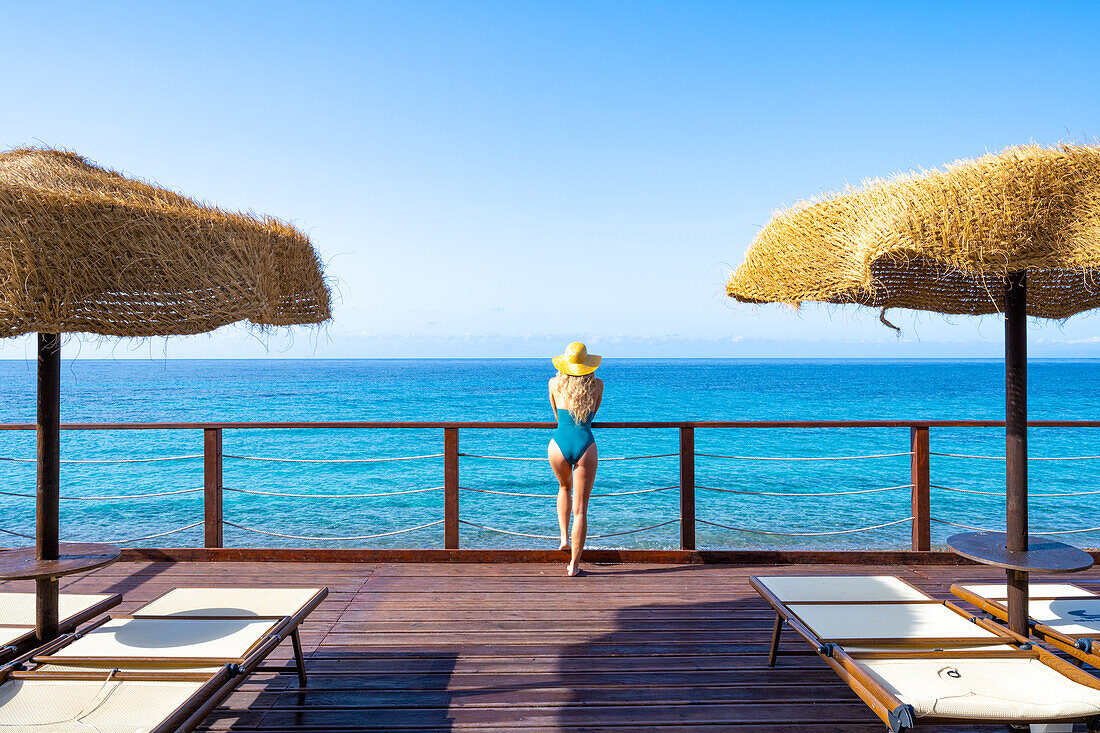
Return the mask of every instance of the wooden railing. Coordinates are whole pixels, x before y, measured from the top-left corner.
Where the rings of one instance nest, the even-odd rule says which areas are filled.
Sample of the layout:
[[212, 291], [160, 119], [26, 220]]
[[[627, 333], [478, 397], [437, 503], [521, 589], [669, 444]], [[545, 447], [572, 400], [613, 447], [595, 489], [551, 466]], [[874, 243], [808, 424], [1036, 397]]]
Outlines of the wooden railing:
[[[460, 506], [460, 431], [472, 429], [529, 430], [550, 430], [556, 426], [552, 423], [526, 422], [224, 422], [220, 423], [84, 423], [62, 424], [61, 429], [73, 431], [190, 430], [203, 431], [204, 544], [206, 548], [222, 548], [224, 539], [223, 506], [223, 434], [225, 430], [286, 429], [377, 429], [415, 430], [434, 429], [442, 431], [444, 469], [444, 546], [448, 549], [459, 548]], [[695, 430], [700, 429], [907, 428], [910, 432], [910, 464], [912, 526], [911, 549], [917, 551], [931, 550], [930, 454], [930, 430], [936, 428], [995, 428], [1005, 426], [1003, 421], [948, 420], [934, 421], [693, 421], [663, 422], [608, 422], [592, 424], [595, 430], [638, 429], [677, 429], [679, 436], [679, 500], [680, 549], [696, 550], [696, 517]], [[1031, 421], [1028, 426], [1035, 428], [1100, 428], [1100, 421]], [[0, 424], [0, 430], [35, 430], [34, 424]]]

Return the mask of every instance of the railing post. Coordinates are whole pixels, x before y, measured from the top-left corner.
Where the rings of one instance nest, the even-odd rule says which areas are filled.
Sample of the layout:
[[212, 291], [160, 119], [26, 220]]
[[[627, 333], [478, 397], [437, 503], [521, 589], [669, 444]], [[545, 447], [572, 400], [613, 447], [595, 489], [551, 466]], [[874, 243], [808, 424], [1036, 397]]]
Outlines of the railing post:
[[459, 545], [459, 432], [458, 428], [444, 428], [444, 543], [445, 549], [458, 549]]
[[221, 548], [223, 544], [223, 509], [222, 428], [204, 428], [204, 547], [209, 548]]
[[696, 550], [695, 496], [694, 443], [694, 428], [690, 427], [679, 427], [680, 437], [680, 544], [682, 550]]
[[929, 456], [929, 427], [911, 427], [911, 514], [914, 518], [912, 522], [912, 551], [927, 551], [931, 549], [930, 534], [930, 479]]

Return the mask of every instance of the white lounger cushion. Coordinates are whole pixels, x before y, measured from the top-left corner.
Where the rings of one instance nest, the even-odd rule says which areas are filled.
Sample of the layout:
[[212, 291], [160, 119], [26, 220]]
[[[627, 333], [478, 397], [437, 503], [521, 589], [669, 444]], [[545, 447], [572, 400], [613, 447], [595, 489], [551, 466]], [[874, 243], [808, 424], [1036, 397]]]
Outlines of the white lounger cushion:
[[319, 592], [319, 588], [177, 588], [150, 602], [133, 614], [137, 616], [292, 616], [300, 611], [305, 604]]
[[[1094, 597], [1095, 593], [1075, 585], [1069, 584], [1029, 584], [1029, 598], [1070, 597]], [[1003, 584], [976, 584], [974, 585], [961, 585], [960, 587], [984, 598], [995, 600], [1007, 600], [1007, 586]]]
[[0, 646], [4, 646], [9, 645], [28, 635], [34, 633], [34, 628], [25, 626], [21, 627], [0, 627]]
[[930, 597], [895, 576], [777, 576], [757, 578], [784, 603], [801, 602], [893, 601], [926, 600]]
[[1078, 600], [1029, 600], [1029, 614], [1034, 620], [1069, 636], [1100, 636], [1100, 597], [1091, 597]]
[[0, 731], [34, 731], [38, 733], [73, 733], [77, 731], [97, 731], [101, 733], [143, 733], [161, 723], [205, 683], [195, 681], [179, 682], [112, 681], [105, 684], [101, 681], [39, 680], [10, 680], [0, 686]]
[[[35, 594], [31, 592], [0, 592], [0, 625], [16, 625], [35, 626]], [[59, 618], [63, 620], [76, 615], [109, 598], [109, 595], [87, 594], [72, 594], [64, 593], [59, 595]]]
[[903, 702], [912, 705], [917, 717], [931, 715], [979, 720], [1012, 720], [1022, 722], [1086, 717], [1100, 714], [1100, 692], [1074, 682], [1035, 659], [960, 659], [912, 660], [859, 660], [861, 664]]
[[835, 605], [789, 604], [788, 608], [794, 613], [821, 639], [862, 639], [899, 638], [914, 639], [934, 637], [986, 639], [997, 636], [940, 604], [918, 603], [880, 603], [876, 604], [841, 604]]
[[166, 659], [206, 658], [235, 659], [243, 657], [252, 646], [263, 638], [278, 621], [271, 620], [228, 619], [224, 620], [159, 618], [113, 619], [97, 627], [52, 654], [53, 658], [78, 657], [111, 658], [144, 657]]

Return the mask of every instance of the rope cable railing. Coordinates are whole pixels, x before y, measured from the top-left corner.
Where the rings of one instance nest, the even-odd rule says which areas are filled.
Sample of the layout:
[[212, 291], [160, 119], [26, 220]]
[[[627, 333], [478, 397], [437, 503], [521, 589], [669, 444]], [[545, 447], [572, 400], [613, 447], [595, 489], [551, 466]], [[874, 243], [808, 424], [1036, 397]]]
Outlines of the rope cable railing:
[[[148, 535], [136, 537], [116, 539], [98, 540], [108, 544], [125, 544], [129, 543], [149, 540], [171, 535], [201, 526], [205, 523], [199, 520], [193, 523], [178, 527], [165, 531]], [[34, 535], [30, 535], [6, 529], [0, 528], [1, 533], [28, 539], [36, 539]]]
[[321, 499], [345, 499], [382, 497], [415, 494], [445, 490], [445, 486], [439, 486], [397, 491], [368, 493], [334, 494], [314, 494], [268, 491], [252, 489], [245, 489], [223, 486], [224, 491], [244, 494], [266, 496], [294, 498]]
[[[1029, 534], [1046, 536], [1076, 534], [1094, 532], [1100, 531], [1100, 526], [1093, 527], [1054, 531], [1047, 531], [1029, 530]], [[973, 531], [990, 532], [1003, 532], [1003, 529], [977, 527], [964, 524], [951, 522], [930, 516], [930, 521], [940, 524]]]
[[[210, 527], [215, 523], [249, 533], [292, 540], [323, 542], [341, 542], [371, 540], [423, 530], [444, 524], [448, 529], [446, 542], [457, 542], [451, 537], [457, 537], [456, 526], [461, 525], [483, 531], [539, 540], [557, 540], [557, 535], [531, 534], [508, 529], [479, 524], [460, 518], [456, 509], [448, 508], [457, 505], [453, 494], [447, 493], [443, 518], [423, 524], [378, 533], [348, 536], [312, 536], [291, 534], [238, 524], [221, 518], [221, 491], [244, 495], [298, 499], [339, 500], [367, 499], [439, 492], [464, 492], [507, 497], [553, 499], [559, 498], [559, 492], [537, 493], [540, 481], [494, 481], [490, 485], [510, 484], [520, 489], [516, 491], [487, 488], [477, 488], [460, 485], [457, 475], [457, 458], [480, 459], [490, 461], [512, 461], [545, 465], [546, 457], [528, 457], [520, 455], [496, 455], [458, 452], [457, 440], [452, 440], [453, 434], [457, 434], [457, 428], [447, 427], [445, 452], [419, 455], [401, 455], [381, 457], [353, 457], [358, 451], [353, 448], [347, 451], [353, 456], [330, 458], [235, 454], [221, 453], [221, 435], [218, 427], [217, 444], [210, 442], [208, 433], [204, 453], [161, 456], [137, 456], [132, 458], [76, 459], [63, 459], [60, 463], [77, 465], [148, 464], [194, 460], [204, 458], [208, 461], [203, 468], [206, 486], [202, 487], [134, 493], [74, 495], [62, 495], [61, 500], [93, 502], [122, 502], [190, 495], [205, 492], [207, 502], [216, 502], [216, 512], [211, 512], [207, 504], [205, 520], [144, 536], [106, 541], [117, 544], [142, 542], [172, 535], [204, 526]], [[794, 452], [801, 452], [797, 447], [790, 445], [777, 446], [779, 455], [742, 455], [738, 453], [722, 454], [693, 451], [694, 439], [685, 442], [681, 432], [681, 452], [656, 454], [601, 457], [601, 463], [681, 458], [681, 472], [688, 470], [685, 485], [691, 479], [693, 492], [700, 491], [754, 497], [803, 499], [867, 495], [913, 489], [914, 483], [890, 486], [876, 486], [870, 481], [854, 483], [872, 483], [872, 488], [848, 488], [831, 481], [822, 485], [793, 486], [789, 488], [805, 488], [836, 489], [815, 491], [753, 490], [762, 483], [735, 479], [729, 482], [738, 488], [695, 485], [692, 457], [737, 461], [752, 461], [781, 463], [836, 462], [909, 457], [919, 456], [923, 464], [923, 469], [914, 457], [914, 482], [917, 482], [918, 470], [924, 470], [920, 485], [925, 496], [923, 509], [918, 512], [916, 495], [911, 513], [920, 516], [912, 516], [863, 527], [841, 528], [823, 531], [788, 532], [729, 525], [696, 517], [693, 503], [681, 505], [682, 517], [634, 529], [588, 536], [592, 540], [624, 536], [689, 522], [735, 532], [778, 537], [828, 537], [870, 532], [917, 521], [922, 523], [927, 537], [927, 522], [973, 531], [998, 531], [928, 516], [927, 489], [1005, 499], [1004, 491], [988, 491], [976, 488], [962, 488], [929, 483], [927, 458], [931, 456], [992, 461], [1005, 461], [1005, 456], [929, 451], [926, 427], [922, 444], [914, 437], [914, 450], [872, 454], [844, 454], [846, 449], [840, 448], [841, 455], [780, 455], [794, 448]], [[308, 493], [315, 489], [323, 491], [326, 486], [306, 484], [289, 485], [290, 491], [269, 490], [265, 488], [243, 488], [222, 485], [221, 470], [222, 459], [275, 464], [363, 464], [422, 461], [436, 459], [443, 459], [448, 486], [433, 486], [387, 491], [385, 486], [360, 486], [361, 493]], [[620, 488], [629, 489], [630, 481], [624, 486], [611, 484], [613, 490], [591, 494], [592, 498], [605, 497], [620, 497], [661, 493], [682, 490], [680, 485], [661, 485], [625, 490], [614, 490]], [[1100, 495], [1099, 490], [1091, 490], [1037, 493], [1030, 493], [1028, 498], [1051, 499], [1096, 496]], [[1066, 455], [1062, 456], [1029, 456], [1028, 461], [1079, 461], [1100, 460], [1100, 455]], [[1100, 526], [1046, 532], [1034, 531], [1035, 535], [1069, 535], [1100, 532]], [[15, 464], [33, 464], [38, 459], [0, 456], [0, 461]], [[34, 498], [36, 493], [0, 490], [0, 496]], [[32, 540], [36, 536], [0, 528], [0, 533]], [[506, 471], [506, 467], [496, 467], [480, 464], [485, 471]], [[419, 468], [430, 469], [431, 465], [411, 466], [404, 470], [416, 472]], [[324, 531], [324, 527], [291, 527], [300, 531], [316, 529]], [[763, 488], [788, 488], [788, 486], [764, 483]], [[107, 485], [108, 491], [125, 490], [123, 486]], [[794, 470], [793, 466], [789, 469], [766, 469], [759, 465], [756, 470]], [[525, 485], [534, 490], [531, 494], [522, 490]], [[880, 519], [887, 519], [890, 515], [883, 511]], [[914, 533], [914, 549], [917, 549], [916, 533]], [[735, 472], [739, 467], [726, 465]], [[527, 474], [528, 468], [516, 468]], [[510, 449], [522, 452], [517, 445]], [[385, 526], [376, 526], [369, 529], [383, 529]], [[752, 467], [740, 467], [744, 470], [753, 470]], [[94, 456], [99, 451], [87, 451]], [[941, 495], [940, 501], [950, 499]], [[220, 533], [217, 546], [221, 546]], [[904, 475], [908, 479], [908, 467]], [[275, 467], [266, 470], [278, 471]], [[346, 529], [361, 529], [355, 526]], [[1076, 452], [1071, 448], [1065, 452]], [[181, 465], [179, 471], [187, 469]], [[139, 485], [129, 488], [140, 489]], [[816, 453], [812, 449], [805, 452]], [[552, 484], [542, 491], [552, 488]], [[881, 467], [887, 464], [874, 464]], [[394, 471], [402, 470], [395, 466]], [[414, 446], [409, 452], [417, 450]]]
[[[387, 492], [339, 494], [324, 494], [281, 492], [247, 489], [223, 486], [222, 491], [254, 495], [278, 497], [317, 499], [344, 499], [381, 497], [423, 493], [444, 490], [442, 486]], [[192, 488], [179, 490], [133, 494], [103, 495], [89, 495], [83, 496], [63, 495], [58, 498], [64, 500], [93, 501], [108, 501], [153, 498], [203, 492], [205, 488]], [[13, 492], [0, 490], [0, 495], [27, 498], [35, 498], [36, 494]]]
[[[159, 492], [152, 492], [137, 494], [99, 495], [60, 495], [59, 499], [64, 500], [87, 501], [140, 499], [179, 495], [204, 491], [203, 487]], [[36, 494], [13, 492], [0, 490], [0, 495], [27, 498], [35, 498]]]
[[[512, 492], [466, 487], [459, 486], [459, 491], [497, 495], [530, 498], [557, 498], [559, 494], [537, 494], [516, 492]], [[663, 492], [680, 488], [679, 485], [667, 486], [620, 492], [591, 493], [589, 497], [612, 497]]]
[[698, 457], [704, 457], [748, 461], [800, 462], [837, 461], [859, 460], [885, 458], [914, 455], [911, 451], [893, 453], [845, 456], [829, 456], [797, 457], [771, 456], [757, 456], [718, 454], [696, 452], [694, 455]]
[[701, 490], [742, 495], [790, 498], [803, 498], [826, 497], [869, 494], [893, 491], [912, 488], [912, 484], [905, 484], [896, 486], [833, 492], [816, 492], [812, 493], [792, 492], [764, 492], [740, 490], [703, 486], [695, 486]]
[[[81, 460], [69, 459], [60, 460], [60, 464], [123, 464], [146, 463], [188, 460], [204, 458], [203, 454], [191, 454], [187, 455], [160, 457], [148, 457], [125, 459], [85, 459]], [[38, 459], [34, 458], [0, 457], [0, 461], [22, 463], [36, 463]]]
[[870, 526], [843, 530], [819, 532], [807, 532], [795, 533], [770, 531], [731, 526], [697, 518], [695, 522], [734, 531], [773, 536], [796, 537], [811, 537], [844, 535], [871, 531], [914, 521], [915, 517], [912, 516], [897, 520]]
[[193, 523], [166, 531], [145, 536], [124, 539], [106, 540], [107, 544], [123, 544], [153, 539], [170, 535], [185, 531], [194, 528], [204, 525], [204, 521], [199, 521]]
[[[1027, 461], [1071, 461], [1094, 460], [1100, 459], [1100, 455], [1087, 455], [1083, 456], [1057, 456], [1053, 457], [1039, 456], [1028, 456]], [[936, 456], [988, 460], [1002, 461], [1006, 460], [1005, 456], [997, 456], [966, 454], [935, 452], [929, 451], [929, 456]]]
[[[505, 461], [530, 462], [547, 462], [547, 457], [532, 457], [504, 456], [464, 453], [458, 453], [459, 457]], [[672, 457], [676, 457], [680, 455], [679, 453], [669, 453], [665, 454], [656, 454], [632, 456], [614, 457], [599, 457], [600, 463], [652, 459]]]
[[[465, 520], [459, 519], [459, 524], [465, 525], [486, 531], [515, 536], [536, 539], [557, 540], [561, 537], [554, 535], [540, 535], [517, 532], [478, 524]], [[644, 527], [618, 532], [599, 535], [587, 535], [586, 540], [594, 540], [633, 534], [679, 523], [681, 519], [677, 518], [672, 520]]]
[[[262, 456], [251, 456], [231, 454], [223, 454], [222, 458], [249, 461], [286, 463], [323, 464], [342, 464], [375, 463], [402, 461], [411, 461], [445, 457], [442, 453], [421, 455], [375, 458], [354, 458], [320, 459], [290, 458]], [[65, 459], [60, 461], [61, 464], [76, 464], [80, 465], [97, 464], [129, 464], [189, 460], [205, 458], [203, 454], [184, 455], [161, 457], [148, 457], [125, 459]], [[34, 458], [0, 457], [0, 461], [35, 464], [38, 460]]]
[[[1100, 490], [1092, 491], [1070, 492], [1028, 493], [1028, 498], [1054, 498], [1083, 496], [1100, 495]], [[930, 484], [930, 488], [960, 493], [991, 496], [1005, 498], [1005, 491], [994, 492], [943, 486], [942, 485]]]
[[394, 462], [424, 460], [444, 457], [443, 453], [418, 455], [374, 458], [350, 458], [316, 459], [294, 458], [263, 456], [250, 456], [230, 454], [223, 454], [223, 458], [249, 461], [283, 463], [326, 464], [350, 464]]
[[445, 520], [438, 520], [412, 527], [405, 528], [389, 532], [366, 535], [348, 536], [315, 536], [293, 535], [252, 528], [234, 523], [227, 520], [223, 520], [224, 525], [255, 534], [289, 539], [311, 541], [349, 541], [374, 539], [402, 534], [424, 529], [443, 524]]

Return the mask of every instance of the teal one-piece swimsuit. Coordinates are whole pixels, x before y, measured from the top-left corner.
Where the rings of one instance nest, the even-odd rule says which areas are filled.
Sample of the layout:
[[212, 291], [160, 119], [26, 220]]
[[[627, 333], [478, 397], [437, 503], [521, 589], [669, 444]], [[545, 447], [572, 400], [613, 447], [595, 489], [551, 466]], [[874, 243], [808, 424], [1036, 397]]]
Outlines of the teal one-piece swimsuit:
[[557, 408], [558, 425], [554, 432], [552, 437], [564, 457], [571, 466], [575, 467], [589, 447], [595, 443], [591, 425], [594, 415], [590, 415], [583, 423], [577, 424], [567, 409]]

